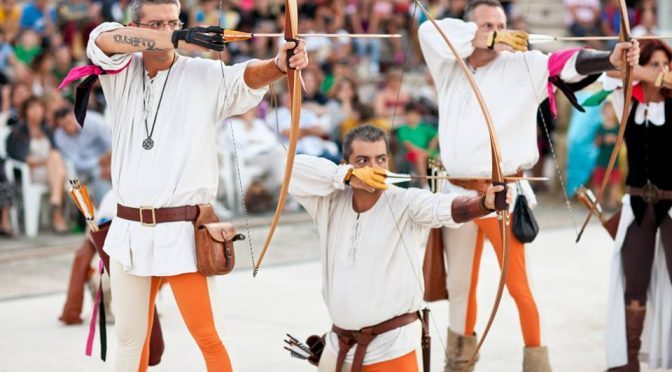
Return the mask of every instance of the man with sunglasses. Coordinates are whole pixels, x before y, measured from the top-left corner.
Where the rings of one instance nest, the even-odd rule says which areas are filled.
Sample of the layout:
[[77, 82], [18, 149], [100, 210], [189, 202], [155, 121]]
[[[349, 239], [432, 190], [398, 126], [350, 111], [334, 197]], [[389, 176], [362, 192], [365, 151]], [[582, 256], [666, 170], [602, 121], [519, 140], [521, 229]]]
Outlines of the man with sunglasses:
[[[283, 77], [289, 68], [300, 70], [308, 65], [304, 42], [280, 45], [276, 59], [254, 60], [226, 67], [221, 61], [187, 57], [178, 54], [175, 49], [221, 51], [224, 47], [221, 28], [214, 26], [182, 30], [179, 18], [180, 4], [179, 0], [133, 0], [130, 5], [132, 22], [126, 27], [116, 23], [103, 23], [90, 33], [87, 56], [103, 71], [99, 78], [108, 104], [108, 120], [113, 132], [112, 164], [111, 177], [118, 204], [103, 250], [110, 256], [110, 275], [116, 325], [115, 371], [145, 371], [148, 363], [148, 335], [152, 325], [154, 301], [160, 282], [165, 281], [170, 284], [184, 321], [203, 354], [208, 371], [232, 371], [231, 362], [214, 325], [209, 283], [206, 277], [197, 272], [192, 221], [197, 213], [195, 205], [212, 203], [216, 197], [218, 172], [215, 125], [227, 117], [245, 112], [260, 102], [268, 85]], [[294, 55], [288, 59], [287, 51], [294, 48]]]

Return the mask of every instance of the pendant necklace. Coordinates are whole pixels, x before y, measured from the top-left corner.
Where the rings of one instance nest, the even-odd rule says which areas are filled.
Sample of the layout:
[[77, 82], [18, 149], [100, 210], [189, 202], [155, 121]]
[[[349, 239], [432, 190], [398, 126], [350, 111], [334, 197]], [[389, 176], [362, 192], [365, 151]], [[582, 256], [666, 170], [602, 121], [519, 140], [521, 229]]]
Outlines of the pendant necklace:
[[158, 104], [156, 110], [151, 128], [151, 131], [148, 127], [147, 118], [147, 106], [145, 93], [145, 89], [144, 62], [143, 65], [142, 75], [143, 89], [143, 107], [146, 136], [142, 143], [142, 147], [146, 150], [151, 150], [154, 145], [154, 141], [152, 138], [158, 114], [169, 76], [173, 66], [177, 58], [177, 55], [175, 55], [174, 60], [168, 70], [162, 89]]

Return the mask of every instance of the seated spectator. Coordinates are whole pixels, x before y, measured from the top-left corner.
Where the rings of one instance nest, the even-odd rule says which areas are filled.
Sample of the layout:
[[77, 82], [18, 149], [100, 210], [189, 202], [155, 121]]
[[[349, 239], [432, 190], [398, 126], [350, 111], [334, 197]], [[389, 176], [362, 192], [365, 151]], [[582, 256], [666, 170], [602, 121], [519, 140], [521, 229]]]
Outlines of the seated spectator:
[[564, 0], [565, 8], [565, 22], [569, 29], [572, 35], [582, 37], [592, 35], [599, 35], [600, 31], [599, 27], [600, 17], [600, 0]]
[[13, 41], [20, 29], [21, 7], [17, 4], [15, 0], [3, 0], [0, 6], [0, 26], [5, 32], [7, 36], [7, 41]]
[[[346, 10], [353, 33], [380, 33], [382, 29], [380, 21], [391, 14], [392, 9], [392, 5], [386, 1], [374, 0], [358, 0], [356, 1], [350, 0]], [[376, 76], [380, 73], [380, 68], [381, 50], [382, 42], [378, 39], [356, 38], [353, 41], [358, 59], [369, 61], [369, 74]], [[354, 62], [359, 64], [359, 60]]]
[[109, 157], [112, 143], [111, 135], [101, 114], [93, 111], [87, 112], [84, 127], [80, 127], [76, 120], [72, 106], [63, 106], [54, 113], [56, 128], [54, 132], [54, 142], [64, 159], [73, 165], [78, 177], [86, 184], [96, 204], [100, 203], [104, 195], [111, 187], [110, 182], [101, 177], [101, 160]]
[[[329, 141], [329, 132], [326, 128], [328, 125], [311, 110], [301, 110], [300, 121], [299, 140], [297, 146], [297, 153], [315, 156], [322, 157], [337, 163], [341, 160], [338, 147], [333, 141]], [[286, 91], [281, 97], [282, 106], [274, 110], [267, 115], [267, 123], [270, 128], [277, 128], [281, 136], [281, 140], [286, 143], [290, 134], [291, 122], [290, 97]]]
[[37, 96], [42, 96], [46, 94], [56, 93], [56, 89], [58, 85], [56, 78], [53, 73], [54, 62], [53, 55], [48, 52], [39, 54], [35, 57], [31, 65], [32, 75], [32, 93]]
[[[595, 142], [598, 149], [598, 155], [594, 172], [593, 173], [593, 189], [598, 190], [601, 188], [614, 147], [618, 137], [619, 128], [618, 126], [619, 122], [612, 104], [610, 101], [606, 101], [602, 109], [602, 124], [596, 133]], [[620, 198], [620, 174], [618, 158], [609, 177], [608, 188], [604, 204], [605, 209], [610, 210], [615, 210], [618, 206]]]
[[[54, 65], [52, 71], [53, 76], [55, 77], [56, 81], [60, 83], [62, 81], [73, 66], [73, 58], [69, 46], [63, 45], [53, 49], [54, 62], [53, 60]], [[63, 88], [60, 92], [64, 97], [74, 101], [74, 84]]]
[[53, 27], [56, 16], [55, 10], [48, 7], [49, 3], [48, 0], [33, 0], [33, 1], [26, 3], [23, 8], [20, 21], [20, 27], [23, 29], [30, 29], [41, 34], [48, 34], [54, 32], [54, 27]]
[[[410, 102], [405, 105], [405, 115], [406, 123], [400, 126], [397, 130], [397, 139], [399, 143], [407, 161], [411, 163], [415, 174], [422, 176], [426, 176], [426, 172], [428, 165], [428, 160], [438, 156], [438, 139], [436, 127], [422, 121], [422, 116], [415, 103]], [[427, 178], [420, 178], [420, 185], [423, 187], [427, 185]]]
[[26, 78], [28, 70], [24, 64], [19, 62], [15, 54], [14, 49], [10, 43], [2, 28], [0, 28], [0, 83], [6, 84], [11, 80], [21, 80]]
[[17, 125], [19, 121], [19, 111], [25, 101], [32, 95], [30, 87], [24, 83], [16, 83], [12, 85], [4, 85], [2, 88], [2, 109], [0, 113], [0, 127]]
[[341, 123], [339, 141], [342, 143], [347, 133], [352, 129], [360, 125], [369, 124], [381, 129], [387, 133], [390, 133], [390, 126], [388, 120], [375, 117], [373, 108], [369, 105], [360, 102], [354, 105], [351, 117], [344, 119], [345, 120]]
[[258, 109], [255, 107], [240, 115], [225, 121], [218, 128], [217, 140], [220, 153], [226, 151], [237, 152], [237, 159], [241, 164], [240, 173], [242, 189], [246, 190], [256, 179], [260, 180], [266, 190], [273, 194], [281, 186], [283, 174], [283, 162], [285, 157], [283, 149], [276, 135], [267, 127], [265, 122], [257, 116]]
[[631, 33], [633, 37], [650, 36], [657, 35], [661, 34], [657, 22], [657, 17], [656, 13], [655, 8], [644, 8], [640, 15], [640, 22], [637, 26], [632, 29]]
[[43, 50], [40, 37], [35, 31], [29, 30], [24, 30], [19, 34], [17, 42], [14, 49], [17, 59], [21, 62], [27, 65], [31, 65], [36, 56], [42, 54]]
[[403, 73], [400, 69], [390, 69], [386, 75], [383, 87], [377, 92], [373, 102], [374, 112], [376, 117], [388, 120], [388, 126], [393, 128], [401, 121], [400, 117], [405, 104], [410, 100], [410, 96], [406, 90], [401, 86]]
[[101, 6], [97, 3], [86, 0], [68, 0], [59, 2], [56, 9], [59, 27], [62, 33], [65, 44], [72, 48], [73, 53], [78, 59], [85, 57], [84, 47], [88, 41], [88, 36], [95, 27], [102, 22]]
[[21, 120], [20, 124], [15, 127], [7, 139], [7, 152], [9, 157], [26, 163], [30, 166], [32, 182], [43, 183], [49, 187], [49, 200], [52, 211], [52, 229], [57, 233], [67, 233], [67, 226], [63, 214], [63, 207], [66, 172], [63, 158], [54, 146], [51, 132], [47, 127], [45, 120], [45, 113], [46, 109], [44, 103], [35, 97], [30, 97], [23, 103], [20, 116]]
[[[609, 0], [604, 7], [601, 16], [601, 26], [602, 34], [606, 36], [618, 36], [620, 31], [621, 14], [620, 7], [620, 0]], [[633, 22], [635, 13], [633, 9], [628, 9], [628, 16], [631, 25]], [[612, 46], [616, 44], [616, 41], [611, 41], [607, 43]]]
[[332, 129], [332, 138], [340, 138], [341, 128], [346, 120], [350, 120], [358, 116], [358, 113], [354, 112], [357, 109], [360, 102], [355, 81], [349, 78], [339, 78], [329, 93], [330, 100], [327, 105], [328, 111], [328, 116], [330, 120], [330, 126]]

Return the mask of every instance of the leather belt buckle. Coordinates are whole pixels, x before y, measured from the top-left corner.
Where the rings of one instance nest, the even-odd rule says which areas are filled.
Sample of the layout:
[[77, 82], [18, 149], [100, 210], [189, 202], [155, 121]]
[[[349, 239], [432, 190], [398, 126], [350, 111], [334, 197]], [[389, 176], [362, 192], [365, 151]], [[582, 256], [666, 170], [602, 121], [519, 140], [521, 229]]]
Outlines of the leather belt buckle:
[[657, 203], [659, 198], [659, 192], [660, 190], [653, 184], [652, 184], [650, 180], [648, 180], [646, 185], [642, 188], [642, 194], [641, 196], [646, 203], [652, 205]]
[[[141, 206], [139, 209], [139, 217], [140, 223], [144, 226], [152, 227], [156, 226], [157, 222], [156, 221], [156, 209], [154, 208], [145, 206], [145, 207]], [[145, 211], [151, 211], [152, 221], [150, 222], [145, 222], [143, 212]]]

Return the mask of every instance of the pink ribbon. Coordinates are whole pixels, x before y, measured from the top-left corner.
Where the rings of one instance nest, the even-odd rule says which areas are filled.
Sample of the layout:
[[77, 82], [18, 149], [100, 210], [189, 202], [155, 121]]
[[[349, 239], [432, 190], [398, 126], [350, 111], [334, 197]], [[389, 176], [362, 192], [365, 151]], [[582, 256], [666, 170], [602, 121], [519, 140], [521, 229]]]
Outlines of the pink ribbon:
[[556, 102], [553, 90], [553, 85], [550, 81], [550, 78], [559, 75], [569, 59], [581, 48], [574, 48], [568, 50], [560, 51], [552, 53], [549, 58], [547, 63], [549, 76], [549, 81], [547, 84], [548, 95], [550, 108], [555, 118], [557, 118], [557, 109]]
[[130, 63], [130, 59], [127, 64], [120, 69], [116, 70], [111, 70], [107, 71], [96, 65], [88, 65], [76, 67], [72, 68], [68, 73], [64, 79], [59, 85], [57, 89], [60, 90], [74, 81], [76, 81], [84, 77], [92, 75], [111, 74], [116, 74], [124, 70]]

